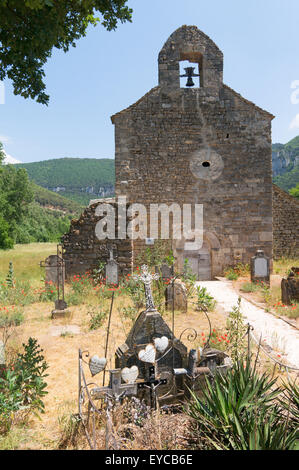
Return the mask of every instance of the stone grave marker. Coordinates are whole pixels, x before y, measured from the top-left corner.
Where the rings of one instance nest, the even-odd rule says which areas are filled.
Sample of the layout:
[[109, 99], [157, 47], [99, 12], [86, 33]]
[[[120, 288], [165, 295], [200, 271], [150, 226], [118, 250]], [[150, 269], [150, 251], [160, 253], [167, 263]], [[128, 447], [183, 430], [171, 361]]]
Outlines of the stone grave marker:
[[51, 313], [52, 319], [68, 316], [70, 312], [64, 298], [65, 278], [65, 262], [63, 258], [63, 252], [61, 244], [57, 245], [57, 255], [51, 255], [44, 261], [40, 261], [40, 266], [45, 268], [45, 284], [52, 283], [57, 286], [57, 297], [58, 297], [55, 301], [55, 308]]
[[255, 256], [251, 258], [251, 282], [255, 282], [260, 281], [270, 284], [270, 265], [269, 258], [265, 256], [263, 250], [257, 250], [256, 254]]
[[164, 263], [162, 265], [156, 266], [155, 267], [155, 272], [161, 276], [163, 280], [168, 279], [170, 279], [174, 274], [174, 269], [173, 265], [171, 266], [168, 265]]
[[166, 289], [165, 293], [166, 305], [166, 310], [172, 310], [173, 306], [173, 294], [174, 296], [174, 310], [178, 310], [185, 313], [187, 312], [188, 304], [187, 295], [187, 291], [186, 287], [182, 281], [178, 279], [174, 280], [174, 285], [170, 284]]
[[287, 279], [283, 278], [281, 282], [282, 302], [283, 304], [290, 305], [293, 303], [298, 303], [299, 301], [299, 267], [292, 267]]
[[119, 275], [119, 267], [118, 263], [114, 260], [113, 255], [113, 251], [114, 250], [110, 249], [110, 257], [108, 261], [107, 262], [105, 271], [106, 275], [106, 284], [110, 285], [111, 284], [118, 285]]
[[50, 255], [50, 256], [46, 258], [44, 265], [45, 269], [45, 282], [48, 283], [52, 282], [53, 284], [58, 285], [59, 282], [64, 282], [65, 278], [65, 268], [64, 264], [60, 263], [61, 259], [59, 256], [55, 255]]

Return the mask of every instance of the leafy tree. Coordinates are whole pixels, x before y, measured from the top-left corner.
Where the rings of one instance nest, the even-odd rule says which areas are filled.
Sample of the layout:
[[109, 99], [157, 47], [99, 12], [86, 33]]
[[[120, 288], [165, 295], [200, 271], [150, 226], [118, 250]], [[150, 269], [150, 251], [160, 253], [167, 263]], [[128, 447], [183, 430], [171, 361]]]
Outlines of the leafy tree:
[[[88, 25], [95, 25], [100, 22], [109, 31], [116, 29], [118, 21], [122, 22], [131, 21], [132, 10], [126, 6], [127, 0], [2, 0], [0, 4], [0, 80], [7, 78], [12, 80], [15, 94], [34, 99], [43, 104], [47, 104], [50, 98], [45, 92], [45, 85], [43, 81], [45, 74], [43, 67], [51, 55], [54, 47], [67, 52], [71, 46], [75, 47], [75, 41], [86, 35]], [[101, 19], [94, 15], [101, 14]]]
[[299, 183], [296, 185], [297, 186], [289, 190], [289, 193], [293, 196], [299, 199]]
[[7, 249], [13, 246], [14, 233], [17, 225], [22, 221], [28, 210], [28, 205], [33, 199], [33, 193], [29, 179], [26, 170], [22, 169], [18, 169], [11, 165], [3, 165], [4, 155], [3, 146], [0, 142], [0, 248]]

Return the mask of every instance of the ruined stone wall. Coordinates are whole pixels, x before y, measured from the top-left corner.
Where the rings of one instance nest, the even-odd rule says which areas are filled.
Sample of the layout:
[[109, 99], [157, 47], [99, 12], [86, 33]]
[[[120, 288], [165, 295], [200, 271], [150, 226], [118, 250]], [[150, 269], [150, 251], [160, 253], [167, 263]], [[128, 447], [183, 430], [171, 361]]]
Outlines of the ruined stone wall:
[[299, 257], [299, 201], [275, 185], [273, 185], [273, 244], [274, 260], [282, 257], [297, 258]]
[[[100, 203], [96, 202], [85, 209], [79, 219], [72, 221], [69, 232], [62, 237], [62, 241], [64, 252], [63, 256], [66, 264], [66, 277], [67, 279], [76, 274], [82, 274], [88, 271], [98, 268], [100, 261], [106, 263], [109, 258], [109, 249], [113, 247], [113, 256], [119, 264], [120, 274], [125, 274], [132, 271], [132, 239], [99, 240], [96, 235], [96, 224], [106, 215], [96, 216], [96, 208]], [[112, 199], [108, 199], [101, 202], [108, 202], [115, 210], [115, 219], [118, 220], [118, 210], [117, 206]], [[116, 237], [117, 235], [117, 224], [116, 226]]]
[[[222, 53], [212, 41], [195, 27], [182, 27], [171, 36], [159, 54], [159, 86], [153, 89], [135, 104], [111, 118], [115, 126], [116, 195], [126, 195], [129, 201], [146, 204], [155, 203], [204, 204], [204, 228], [206, 241], [210, 246], [212, 254], [212, 275], [222, 274], [224, 267], [240, 262], [248, 263], [257, 249], [261, 249], [272, 259], [272, 176], [271, 153], [271, 115], [246, 100], [222, 83]], [[179, 61], [188, 58], [198, 62], [198, 68], [203, 79], [201, 88], [179, 88]], [[201, 165], [207, 161], [211, 164], [208, 168]], [[136, 247], [135, 252], [143, 247], [140, 242]]]

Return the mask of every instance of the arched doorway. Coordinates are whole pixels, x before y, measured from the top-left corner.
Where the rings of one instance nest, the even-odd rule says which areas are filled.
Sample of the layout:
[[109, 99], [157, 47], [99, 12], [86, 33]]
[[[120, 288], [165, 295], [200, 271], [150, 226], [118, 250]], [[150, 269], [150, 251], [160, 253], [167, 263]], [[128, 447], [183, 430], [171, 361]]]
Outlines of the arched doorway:
[[193, 273], [197, 276], [197, 280], [203, 281], [212, 279], [211, 264], [211, 255], [210, 248], [207, 242], [205, 241], [200, 249], [195, 251], [190, 251], [184, 250], [184, 261], [188, 258], [188, 263]]

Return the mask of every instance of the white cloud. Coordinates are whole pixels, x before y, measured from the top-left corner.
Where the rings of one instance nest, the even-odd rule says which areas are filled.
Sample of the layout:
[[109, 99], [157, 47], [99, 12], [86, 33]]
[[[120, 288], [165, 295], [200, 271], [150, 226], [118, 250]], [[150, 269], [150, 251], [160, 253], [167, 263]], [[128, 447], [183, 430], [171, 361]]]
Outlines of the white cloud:
[[292, 129], [299, 128], [299, 115], [298, 113], [292, 121], [290, 125], [290, 129]]
[[7, 144], [12, 142], [11, 138], [8, 136], [4, 135], [0, 135], [0, 142], [4, 144]]
[[9, 155], [5, 152], [4, 151], [5, 155], [4, 164], [13, 164], [22, 163], [22, 162], [16, 159]]

